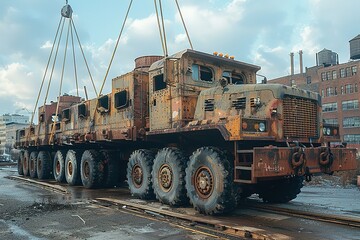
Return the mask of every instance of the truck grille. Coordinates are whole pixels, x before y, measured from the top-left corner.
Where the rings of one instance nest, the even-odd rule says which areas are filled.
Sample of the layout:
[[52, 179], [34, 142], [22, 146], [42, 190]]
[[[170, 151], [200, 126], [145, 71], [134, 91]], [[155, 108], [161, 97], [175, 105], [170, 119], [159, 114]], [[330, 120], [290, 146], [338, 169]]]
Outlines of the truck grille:
[[317, 106], [317, 102], [309, 99], [297, 98], [293, 96], [286, 96], [283, 101], [284, 107], [284, 130], [284, 137], [297, 138], [314, 138], [318, 137], [318, 124]]

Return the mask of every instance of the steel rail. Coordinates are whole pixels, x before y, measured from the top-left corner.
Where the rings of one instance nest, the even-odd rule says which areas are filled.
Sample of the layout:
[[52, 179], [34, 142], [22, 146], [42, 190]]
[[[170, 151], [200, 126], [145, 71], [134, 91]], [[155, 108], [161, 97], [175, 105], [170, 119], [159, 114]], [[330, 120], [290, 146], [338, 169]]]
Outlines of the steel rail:
[[285, 215], [297, 217], [314, 220], [324, 222], [353, 227], [360, 228], [360, 218], [352, 217], [348, 217], [330, 214], [326, 214], [306, 211], [296, 210], [295, 209], [283, 208], [269, 205], [265, 205], [253, 203], [247, 203], [241, 206], [255, 210]]

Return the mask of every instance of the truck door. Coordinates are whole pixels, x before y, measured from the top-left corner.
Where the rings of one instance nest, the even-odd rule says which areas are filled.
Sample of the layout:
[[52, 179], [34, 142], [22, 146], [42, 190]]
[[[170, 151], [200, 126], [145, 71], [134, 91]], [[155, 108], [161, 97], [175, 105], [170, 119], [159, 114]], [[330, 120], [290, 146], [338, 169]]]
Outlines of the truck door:
[[173, 119], [172, 112], [172, 100], [174, 97], [174, 90], [175, 90], [173, 85], [174, 79], [173, 69], [175, 60], [171, 59], [165, 59], [163, 67], [155, 71], [150, 74], [150, 87], [149, 91], [150, 97], [150, 131], [166, 129], [172, 128], [172, 123]]

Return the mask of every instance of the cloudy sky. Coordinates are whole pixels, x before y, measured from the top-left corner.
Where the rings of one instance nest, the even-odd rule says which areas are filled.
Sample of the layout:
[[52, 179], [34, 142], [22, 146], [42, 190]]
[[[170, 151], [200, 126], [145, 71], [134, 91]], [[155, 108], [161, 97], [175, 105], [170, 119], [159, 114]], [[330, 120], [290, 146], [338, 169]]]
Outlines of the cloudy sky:
[[[360, 1], [356, 0], [339, 1], [335, 0], [211, 0], [178, 0], [188, 28], [194, 49], [210, 53], [217, 51], [234, 55], [236, 59], [261, 66], [260, 74], [265, 75], [269, 79], [289, 74], [289, 53], [304, 50], [304, 66], [315, 66], [315, 54], [324, 48], [331, 49], [339, 54], [340, 62], [346, 62], [349, 58], [349, 40], [360, 33], [357, 25], [360, 21]], [[66, 0], [0, 0], [0, 114], [9, 113], [28, 113], [23, 108], [33, 111], [34, 106], [60, 18], [60, 11]], [[74, 11], [73, 17], [97, 88], [99, 89], [104, 76], [130, 0], [108, 0], [104, 1], [68, 0]], [[110, 91], [111, 78], [129, 71], [134, 67], [134, 58], [143, 55], [162, 55], [162, 50], [157, 27], [156, 17], [152, 0], [134, 0], [129, 16], [105, 89], [106, 93]], [[163, 5], [169, 53], [173, 53], [189, 47], [174, 0], [166, 0]], [[47, 102], [54, 100], [59, 93], [62, 66], [67, 28], [65, 27], [59, 50], [58, 60], [55, 66]], [[76, 94], [72, 58], [72, 53], [68, 50], [62, 93]], [[78, 48], [76, 48], [79, 82], [80, 87], [87, 86], [90, 98], [95, 96]], [[298, 70], [298, 54], [295, 54], [296, 73]], [[39, 103], [44, 104], [44, 90]], [[47, 87], [49, 77], [47, 75], [45, 87]]]

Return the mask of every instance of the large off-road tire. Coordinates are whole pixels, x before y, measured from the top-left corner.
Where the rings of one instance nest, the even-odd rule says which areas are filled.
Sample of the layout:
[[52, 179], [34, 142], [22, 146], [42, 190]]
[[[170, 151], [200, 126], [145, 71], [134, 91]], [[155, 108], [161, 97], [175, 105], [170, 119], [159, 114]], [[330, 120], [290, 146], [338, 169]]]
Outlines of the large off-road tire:
[[53, 162], [50, 153], [47, 151], [40, 151], [37, 157], [37, 169], [38, 179], [47, 179], [51, 178], [52, 174], [52, 166]]
[[58, 182], [65, 182], [65, 161], [66, 151], [58, 150], [55, 154], [54, 158], [53, 167], [53, 171], [54, 179]]
[[260, 198], [262, 198], [264, 202], [273, 203], [286, 203], [296, 198], [301, 191], [302, 186], [303, 188], [303, 183], [304, 177], [300, 176], [293, 176], [295, 177], [286, 178], [263, 183], [259, 184], [258, 189], [258, 193]]
[[17, 162], [17, 166], [18, 174], [20, 175], [24, 175], [23, 168], [24, 152], [22, 151], [20, 151]]
[[101, 154], [98, 151], [94, 150], [86, 150], [82, 155], [81, 160], [81, 164], [80, 169], [81, 179], [82, 183], [85, 188], [95, 188], [99, 187], [103, 184], [104, 176], [104, 164], [102, 160]]
[[185, 181], [185, 170], [187, 163], [187, 159], [179, 149], [175, 148], [164, 148], [159, 151], [156, 156], [154, 160], [152, 171], [152, 179], [154, 192], [158, 200], [163, 203], [168, 204], [172, 206], [177, 206], [186, 205], [189, 201], [186, 194]]
[[65, 160], [65, 178], [67, 183], [72, 186], [81, 184], [81, 175], [80, 171], [81, 159], [83, 152], [84, 151], [78, 150], [68, 150]]
[[154, 199], [154, 194], [152, 186], [152, 179], [151, 172], [154, 159], [154, 155], [151, 151], [143, 149], [133, 151], [129, 159], [127, 170], [127, 178], [130, 191], [133, 196], [142, 199]]
[[104, 150], [101, 153], [102, 160], [104, 164], [104, 186], [107, 187], [113, 187], [117, 185], [119, 183], [120, 179], [120, 161], [122, 161], [122, 159], [120, 159], [120, 153], [116, 151], [112, 151]]
[[29, 160], [29, 173], [31, 178], [37, 178], [37, 160], [38, 152], [36, 151], [32, 151], [34, 152], [31, 152]]
[[30, 154], [31, 152], [27, 150], [24, 151], [23, 164], [23, 170], [24, 176], [29, 176], [29, 164]]
[[191, 155], [187, 169], [186, 167], [186, 178], [185, 176], [187, 193], [191, 203], [198, 212], [210, 215], [224, 213], [229, 211], [235, 207], [235, 195], [233, 189], [233, 176], [231, 166], [225, 154], [217, 148], [209, 147], [201, 147]]

